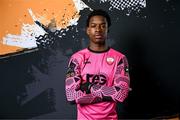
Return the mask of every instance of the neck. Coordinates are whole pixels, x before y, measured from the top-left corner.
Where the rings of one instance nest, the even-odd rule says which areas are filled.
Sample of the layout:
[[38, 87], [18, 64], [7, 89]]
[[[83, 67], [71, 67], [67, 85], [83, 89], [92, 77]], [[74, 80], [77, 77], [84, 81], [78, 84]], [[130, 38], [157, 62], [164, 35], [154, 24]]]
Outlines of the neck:
[[91, 49], [91, 50], [99, 52], [100, 51], [104, 51], [108, 49], [108, 46], [105, 44], [91, 44], [89, 45], [89, 49]]

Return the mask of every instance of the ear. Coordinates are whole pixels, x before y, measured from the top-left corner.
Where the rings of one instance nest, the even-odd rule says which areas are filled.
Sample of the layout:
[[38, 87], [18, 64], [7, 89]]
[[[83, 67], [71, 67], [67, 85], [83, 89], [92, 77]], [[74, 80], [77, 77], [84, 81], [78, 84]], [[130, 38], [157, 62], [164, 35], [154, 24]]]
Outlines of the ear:
[[86, 34], [89, 35], [89, 27], [86, 27]]

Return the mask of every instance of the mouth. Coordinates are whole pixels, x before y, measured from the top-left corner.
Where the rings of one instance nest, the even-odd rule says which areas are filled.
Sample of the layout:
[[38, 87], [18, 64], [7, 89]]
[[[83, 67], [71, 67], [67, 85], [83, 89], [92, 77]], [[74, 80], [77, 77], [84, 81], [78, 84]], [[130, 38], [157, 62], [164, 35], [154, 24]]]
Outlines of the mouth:
[[100, 34], [96, 34], [95, 37], [97, 39], [102, 39], [103, 37], [104, 36]]

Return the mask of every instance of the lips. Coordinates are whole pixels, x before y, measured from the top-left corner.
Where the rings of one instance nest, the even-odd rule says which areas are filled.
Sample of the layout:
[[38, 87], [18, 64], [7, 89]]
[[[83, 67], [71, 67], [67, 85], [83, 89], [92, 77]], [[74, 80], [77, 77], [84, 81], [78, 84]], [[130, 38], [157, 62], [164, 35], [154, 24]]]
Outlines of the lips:
[[95, 38], [98, 39], [104, 38], [103, 37], [103, 35], [99, 34], [95, 34]]

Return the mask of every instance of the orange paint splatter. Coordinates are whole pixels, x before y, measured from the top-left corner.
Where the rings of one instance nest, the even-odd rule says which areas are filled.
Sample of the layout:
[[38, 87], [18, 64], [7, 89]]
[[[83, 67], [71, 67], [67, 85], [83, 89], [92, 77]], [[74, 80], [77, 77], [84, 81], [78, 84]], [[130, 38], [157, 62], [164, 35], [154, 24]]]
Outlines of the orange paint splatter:
[[4, 37], [8, 34], [18, 35], [21, 34], [21, 28], [23, 23], [26, 24], [34, 24], [32, 19], [29, 13], [28, 14], [28, 9], [31, 8], [36, 17], [40, 20], [40, 22], [47, 26], [52, 21], [50, 20], [55, 19], [56, 23], [56, 26], [62, 28], [66, 28], [70, 20], [75, 17], [79, 17], [79, 16], [75, 7], [73, 0], [25, 0], [1, 0], [0, 3], [0, 13], [1, 17], [0, 22], [1, 23], [0, 30], [0, 55], [2, 55], [8, 53], [12, 53], [22, 49], [22, 48], [11, 46], [6, 45], [2, 44], [3, 37]]

